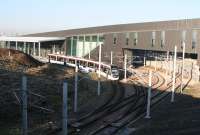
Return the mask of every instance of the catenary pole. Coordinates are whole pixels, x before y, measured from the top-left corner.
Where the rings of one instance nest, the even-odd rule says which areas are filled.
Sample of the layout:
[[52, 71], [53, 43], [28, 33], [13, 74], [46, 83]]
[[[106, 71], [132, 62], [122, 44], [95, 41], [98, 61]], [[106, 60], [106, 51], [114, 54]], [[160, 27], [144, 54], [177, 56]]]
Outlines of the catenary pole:
[[67, 135], [68, 130], [67, 129], [67, 113], [68, 109], [67, 105], [68, 103], [67, 102], [68, 98], [67, 100], [68, 96], [68, 86], [66, 80], [63, 82], [63, 112], [62, 116], [63, 114], [62, 128], [62, 135]]
[[176, 62], [177, 52], [176, 54], [177, 50], [177, 46], [175, 46], [174, 51], [174, 57], [173, 70], [173, 82], [172, 89], [171, 102], [174, 102], [174, 96], [175, 88], [175, 84], [176, 70]]
[[180, 90], [182, 94], [183, 88], [183, 78], [184, 70], [184, 66], [185, 52], [185, 42], [183, 42], [183, 49], [182, 58], [182, 62], [181, 75], [181, 90]]
[[75, 87], [74, 96], [74, 112], [77, 112], [78, 100], [78, 71], [77, 60], [75, 60], [75, 84], [74, 89]]
[[111, 66], [113, 63], [113, 52], [111, 50], [111, 54], [110, 58], [111, 56], [110, 61]]
[[28, 93], [27, 88], [27, 78], [24, 74], [22, 77], [22, 135], [27, 135], [28, 131], [27, 133], [28, 128], [28, 124], [26, 123], [28, 123], [27, 116], [27, 91]]
[[125, 54], [124, 61], [124, 72], [125, 70], [124, 75], [124, 79], [126, 82], [127, 76], [127, 54]]
[[101, 75], [100, 77], [101, 67], [101, 50], [102, 52], [101, 48], [101, 44], [99, 44], [99, 34], [97, 37], [97, 43], [99, 46], [99, 61], [98, 74], [98, 91], [97, 92], [99, 97], [100, 94], [100, 90], [101, 92], [100, 87], [100, 79]]
[[167, 51], [167, 57], [166, 61], [167, 65], [165, 66], [166, 68], [166, 77], [168, 75], [168, 71], [169, 61], [169, 51]]
[[151, 99], [151, 86], [152, 88], [151, 80], [152, 76], [152, 72], [150, 69], [149, 76], [149, 81], [148, 90], [148, 94], [147, 103], [146, 114], [145, 118], [149, 118], [148, 119], [152, 117], [150, 117], [150, 113]]

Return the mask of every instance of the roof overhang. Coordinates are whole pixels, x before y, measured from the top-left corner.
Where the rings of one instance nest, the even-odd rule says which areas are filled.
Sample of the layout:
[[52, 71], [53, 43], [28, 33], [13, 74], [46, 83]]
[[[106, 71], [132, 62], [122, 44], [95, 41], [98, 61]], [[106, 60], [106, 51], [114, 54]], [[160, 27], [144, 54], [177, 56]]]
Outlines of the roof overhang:
[[65, 40], [65, 38], [63, 37], [11, 37], [1, 36], [0, 39], [0, 41], [7, 41], [22, 42], [43, 42], [54, 41]]

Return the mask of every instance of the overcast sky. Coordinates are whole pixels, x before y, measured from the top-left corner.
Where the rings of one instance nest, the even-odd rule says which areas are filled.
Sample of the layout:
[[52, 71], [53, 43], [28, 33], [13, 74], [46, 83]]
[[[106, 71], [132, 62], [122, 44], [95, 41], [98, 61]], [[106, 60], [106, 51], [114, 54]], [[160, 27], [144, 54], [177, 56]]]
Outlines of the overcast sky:
[[18, 34], [30, 33], [59, 30], [75, 28], [95, 26], [108, 25], [115, 24], [130, 23], [152, 21], [169, 20], [191, 18], [200, 18], [200, 0], [1, 0], [0, 5], [0, 33], [20, 33]]

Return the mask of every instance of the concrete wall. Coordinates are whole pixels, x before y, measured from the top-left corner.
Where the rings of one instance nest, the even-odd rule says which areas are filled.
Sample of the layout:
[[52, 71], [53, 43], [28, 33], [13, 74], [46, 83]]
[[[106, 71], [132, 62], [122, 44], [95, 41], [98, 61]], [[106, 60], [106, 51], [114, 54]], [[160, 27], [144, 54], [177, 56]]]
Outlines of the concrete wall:
[[[199, 67], [196, 60], [188, 59], [187, 60], [186, 58], [184, 66], [185, 64], [184, 73], [183, 71], [184, 77], [185, 79], [189, 79], [191, 77], [193, 81], [194, 81], [198, 82], [199, 80], [200, 75], [199, 68]], [[146, 62], [146, 66], [150, 66], [155, 68], [155, 66], [157, 70], [162, 69], [167, 70], [169, 73], [171, 68], [171, 73], [173, 70], [173, 60], [172, 60], [167, 63], [166, 61], [148, 61]], [[181, 60], [177, 60], [176, 70], [177, 74], [178, 72], [181, 73], [182, 63], [182, 61]]]

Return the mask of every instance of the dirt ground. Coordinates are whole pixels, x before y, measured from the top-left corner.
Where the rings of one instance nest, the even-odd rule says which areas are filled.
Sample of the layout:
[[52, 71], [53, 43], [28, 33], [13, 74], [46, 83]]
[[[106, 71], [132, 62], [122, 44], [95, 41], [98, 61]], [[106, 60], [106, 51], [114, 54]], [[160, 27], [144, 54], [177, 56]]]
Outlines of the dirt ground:
[[[68, 110], [70, 115], [73, 109], [74, 83], [74, 69], [60, 65], [50, 64], [45, 64], [41, 63], [30, 56], [21, 52], [12, 50], [4, 49], [0, 49], [0, 134], [4, 135], [16, 135], [20, 134], [21, 130], [21, 80], [23, 75], [27, 76], [28, 101], [28, 120], [29, 134], [45, 135], [51, 129], [59, 128], [61, 120], [62, 114], [62, 90], [63, 80], [67, 80], [69, 85], [68, 94]], [[78, 96], [79, 100], [77, 105], [80, 106], [87, 104], [89, 100], [93, 100], [97, 98], [96, 87], [97, 89], [97, 75], [94, 73], [87, 75], [79, 73], [78, 77], [81, 78], [86, 76], [90, 79], [84, 79], [78, 83]], [[106, 92], [109, 88], [107, 83], [103, 83], [102, 88], [102, 93]]]

